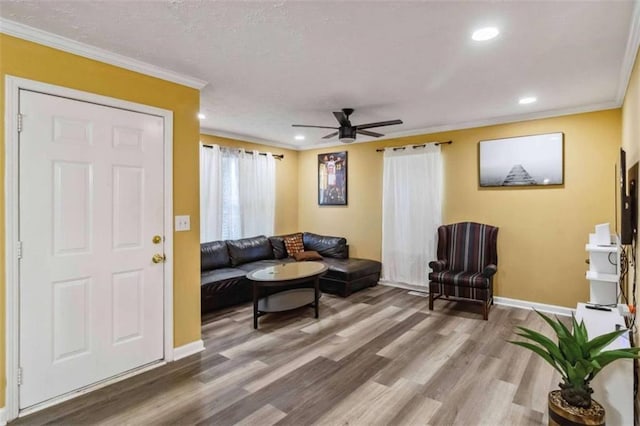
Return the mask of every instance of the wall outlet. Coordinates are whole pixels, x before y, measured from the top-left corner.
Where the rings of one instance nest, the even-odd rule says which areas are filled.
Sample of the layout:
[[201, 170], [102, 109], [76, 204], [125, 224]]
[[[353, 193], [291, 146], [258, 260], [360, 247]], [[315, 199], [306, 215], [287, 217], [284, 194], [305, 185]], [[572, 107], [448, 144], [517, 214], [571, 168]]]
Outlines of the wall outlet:
[[190, 216], [188, 215], [178, 215], [180, 216], [175, 216], [175, 223], [174, 227], [176, 232], [185, 231], [189, 231], [190, 229]]

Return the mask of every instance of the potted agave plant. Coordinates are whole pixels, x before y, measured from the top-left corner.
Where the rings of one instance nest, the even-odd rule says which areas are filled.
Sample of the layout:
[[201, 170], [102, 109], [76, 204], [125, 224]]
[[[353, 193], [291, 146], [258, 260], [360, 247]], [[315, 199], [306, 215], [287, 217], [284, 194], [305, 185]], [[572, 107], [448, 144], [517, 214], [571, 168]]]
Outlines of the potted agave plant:
[[604, 351], [603, 349], [617, 338], [629, 330], [622, 329], [605, 334], [589, 340], [584, 321], [578, 322], [572, 317], [573, 333], [557, 317], [555, 320], [540, 312], [536, 311], [555, 332], [558, 342], [556, 343], [542, 334], [524, 327], [519, 327], [516, 334], [530, 341], [510, 341], [510, 343], [529, 349], [540, 356], [561, 374], [562, 380], [559, 384], [560, 389], [549, 392], [549, 425], [597, 425], [604, 424], [604, 408], [590, 397], [593, 392], [590, 384], [594, 377], [606, 366], [616, 360], [626, 358], [640, 358], [640, 349], [636, 347]]

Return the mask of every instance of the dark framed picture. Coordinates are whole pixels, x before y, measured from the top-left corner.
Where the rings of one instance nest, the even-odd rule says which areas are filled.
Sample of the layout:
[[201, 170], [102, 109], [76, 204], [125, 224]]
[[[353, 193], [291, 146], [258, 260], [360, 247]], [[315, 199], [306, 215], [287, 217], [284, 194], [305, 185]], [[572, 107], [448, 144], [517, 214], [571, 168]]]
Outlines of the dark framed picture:
[[318, 205], [347, 205], [347, 172], [348, 168], [347, 155], [347, 151], [327, 153], [318, 155]]
[[563, 185], [564, 181], [563, 152], [564, 136], [562, 132], [489, 140], [479, 142], [479, 182], [481, 187], [536, 186]]

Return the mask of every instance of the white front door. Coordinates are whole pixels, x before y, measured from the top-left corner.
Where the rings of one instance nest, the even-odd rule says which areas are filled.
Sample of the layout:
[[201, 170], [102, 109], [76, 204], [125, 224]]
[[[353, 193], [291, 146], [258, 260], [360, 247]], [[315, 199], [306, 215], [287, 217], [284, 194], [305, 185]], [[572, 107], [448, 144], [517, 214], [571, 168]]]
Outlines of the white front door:
[[19, 354], [21, 373], [19, 404], [21, 409], [70, 392], [163, 358], [163, 263], [152, 263], [153, 254], [162, 254], [164, 222], [163, 118], [25, 90], [21, 90], [19, 98], [22, 128], [19, 138], [19, 238], [22, 244], [20, 264], [20, 341]]

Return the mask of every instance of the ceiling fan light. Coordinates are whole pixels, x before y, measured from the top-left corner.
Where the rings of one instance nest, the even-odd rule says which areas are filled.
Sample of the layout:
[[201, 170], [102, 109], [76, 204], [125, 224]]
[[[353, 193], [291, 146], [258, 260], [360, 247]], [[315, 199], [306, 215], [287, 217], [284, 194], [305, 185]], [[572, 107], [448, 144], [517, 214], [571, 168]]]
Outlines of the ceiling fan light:
[[352, 127], [344, 127], [344, 126], [339, 128], [339, 138], [340, 142], [346, 143], [350, 143], [355, 141], [356, 137], [356, 128]]

